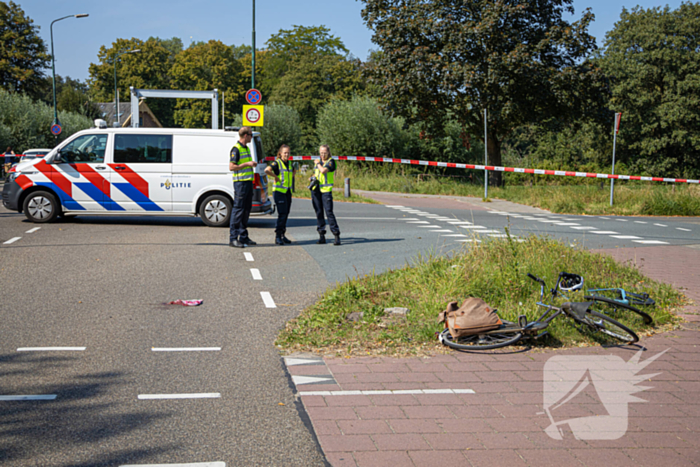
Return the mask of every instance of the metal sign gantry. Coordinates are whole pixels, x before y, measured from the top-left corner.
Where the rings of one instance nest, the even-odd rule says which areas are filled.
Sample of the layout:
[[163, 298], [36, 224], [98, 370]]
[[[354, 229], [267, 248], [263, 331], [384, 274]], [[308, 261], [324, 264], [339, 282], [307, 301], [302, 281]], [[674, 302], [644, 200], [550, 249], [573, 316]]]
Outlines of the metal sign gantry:
[[169, 98], [192, 99], [212, 99], [212, 129], [218, 129], [218, 90], [208, 91], [189, 91], [167, 90], [159, 90], [137, 89], [130, 86], [131, 101], [132, 127], [139, 128], [139, 113], [138, 106], [140, 98]]

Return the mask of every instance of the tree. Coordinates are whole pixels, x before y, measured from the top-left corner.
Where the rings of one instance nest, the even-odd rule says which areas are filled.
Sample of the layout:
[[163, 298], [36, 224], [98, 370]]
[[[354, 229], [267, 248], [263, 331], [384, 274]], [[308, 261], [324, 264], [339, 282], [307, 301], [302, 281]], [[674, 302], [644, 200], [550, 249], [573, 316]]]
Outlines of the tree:
[[20, 6], [11, 1], [7, 2], [0, 2], [0, 52], [0, 87], [9, 91], [22, 92], [32, 92], [35, 86], [39, 83], [43, 76], [42, 69], [49, 66], [51, 56], [47, 54], [45, 44], [38, 34], [39, 27], [33, 25], [33, 21], [26, 16]]
[[292, 29], [288, 30], [281, 29], [277, 34], [273, 34], [266, 42], [266, 48], [270, 53], [270, 59], [267, 65], [267, 81], [266, 86], [273, 90], [281, 78], [285, 75], [293, 61], [301, 57], [310, 55], [319, 56], [347, 56], [348, 51], [340, 39], [330, 34], [330, 29], [322, 25], [308, 27], [295, 24]]
[[[218, 89], [219, 93], [225, 93], [226, 103], [233, 104], [245, 91], [243, 80], [241, 64], [234, 58], [231, 48], [219, 41], [212, 40], [207, 43], [192, 46], [177, 55], [171, 71], [172, 83], [173, 88], [187, 90], [209, 90]], [[196, 128], [211, 127], [211, 104], [202, 100], [194, 99], [177, 99], [174, 118], [176, 123], [187, 128]], [[230, 116], [226, 118], [232, 118], [235, 109], [230, 109]]]
[[320, 144], [328, 144], [336, 155], [357, 156], [402, 157], [409, 137], [403, 130], [404, 122], [402, 118], [392, 118], [381, 111], [377, 102], [373, 98], [356, 96], [351, 100], [344, 100], [336, 99], [332, 101], [321, 110], [318, 117], [317, 131]]
[[[443, 123], [449, 111], [469, 136], [481, 139], [484, 131], [483, 110], [488, 109], [488, 141], [489, 164], [500, 165], [502, 140], [518, 126], [553, 116], [565, 118], [580, 112], [599, 75], [595, 67], [585, 60], [596, 47], [594, 38], [586, 32], [594, 15], [587, 9], [578, 22], [569, 23], [561, 18], [564, 12], [573, 13], [572, 0], [501, 0], [490, 2], [471, 0], [364, 0], [363, 19], [374, 32], [372, 39], [382, 50], [374, 56], [368, 69], [371, 81], [381, 88], [381, 100], [389, 110], [423, 126], [428, 135], [444, 134]], [[491, 173], [491, 183], [501, 184], [501, 172]]]
[[611, 109], [622, 112], [622, 121], [618, 139], [618, 160], [630, 163], [632, 170], [658, 175], [695, 177], [700, 175], [700, 49], [700, 3], [682, 3], [677, 10], [657, 7], [646, 10], [637, 7], [630, 11], [623, 9], [620, 19], [606, 36], [605, 51], [600, 63], [604, 71], [610, 78], [612, 90]]
[[270, 102], [287, 104], [299, 112], [303, 129], [308, 137], [316, 126], [316, 117], [319, 110], [333, 98], [342, 99], [349, 99], [356, 93], [363, 89], [363, 81], [359, 62], [355, 60], [347, 60], [343, 57], [338, 55], [327, 55], [305, 54], [295, 58], [289, 65], [289, 69], [274, 89], [270, 98]]
[[[121, 102], [127, 102], [130, 98], [129, 86], [139, 89], [171, 89], [170, 80], [170, 51], [163, 46], [160, 41], [153, 39], [145, 42], [139, 39], [117, 39], [109, 49], [101, 45], [98, 55], [99, 64], [91, 63], [89, 67], [90, 76], [89, 81], [92, 97], [97, 102], [114, 102], [114, 61], [118, 53], [126, 51], [140, 49], [141, 53], [125, 54], [119, 56], [117, 66], [117, 82]], [[172, 112], [175, 103], [169, 99], [154, 99], [148, 102], [149, 107], [165, 126], [172, 126], [173, 121]]]

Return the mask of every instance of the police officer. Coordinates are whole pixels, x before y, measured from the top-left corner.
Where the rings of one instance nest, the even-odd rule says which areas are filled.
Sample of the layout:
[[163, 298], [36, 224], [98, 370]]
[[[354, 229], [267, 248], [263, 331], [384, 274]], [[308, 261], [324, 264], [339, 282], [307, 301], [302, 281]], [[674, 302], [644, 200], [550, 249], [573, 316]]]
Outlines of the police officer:
[[252, 140], [252, 131], [250, 127], [242, 126], [239, 131], [239, 140], [231, 150], [230, 157], [229, 170], [233, 172], [234, 198], [233, 207], [230, 219], [230, 247], [243, 248], [248, 245], [257, 245], [254, 241], [249, 238], [247, 228], [249, 218], [252, 206], [254, 171], [257, 164], [252, 158], [250, 150], [247, 146]]
[[340, 231], [333, 210], [333, 201], [332, 190], [334, 183], [334, 173], [336, 169], [336, 164], [331, 155], [329, 146], [323, 145], [319, 148], [320, 160], [315, 159], [315, 170], [314, 175], [319, 183], [319, 189], [311, 190], [312, 204], [317, 216], [317, 229], [319, 236], [318, 244], [325, 244], [326, 223], [324, 217], [324, 210], [327, 217], [331, 232], [335, 237], [334, 245], [341, 245], [340, 236]]
[[294, 170], [290, 159], [290, 147], [285, 144], [280, 147], [278, 151], [276, 160], [266, 167], [265, 173], [276, 181], [273, 186], [273, 198], [277, 209], [278, 215], [275, 230], [276, 237], [275, 242], [276, 246], [293, 243], [286, 236], [286, 225], [292, 202], [293, 174]]

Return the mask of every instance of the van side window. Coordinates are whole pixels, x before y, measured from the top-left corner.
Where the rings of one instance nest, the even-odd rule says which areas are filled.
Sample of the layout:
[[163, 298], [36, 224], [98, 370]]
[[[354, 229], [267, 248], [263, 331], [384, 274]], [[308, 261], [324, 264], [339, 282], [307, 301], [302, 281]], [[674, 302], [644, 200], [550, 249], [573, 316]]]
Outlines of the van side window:
[[87, 135], [80, 136], [73, 140], [60, 150], [61, 160], [69, 163], [100, 163], [104, 162], [104, 157], [108, 136], [105, 134]]
[[172, 163], [172, 135], [120, 135], [115, 135], [114, 160], [115, 163]]

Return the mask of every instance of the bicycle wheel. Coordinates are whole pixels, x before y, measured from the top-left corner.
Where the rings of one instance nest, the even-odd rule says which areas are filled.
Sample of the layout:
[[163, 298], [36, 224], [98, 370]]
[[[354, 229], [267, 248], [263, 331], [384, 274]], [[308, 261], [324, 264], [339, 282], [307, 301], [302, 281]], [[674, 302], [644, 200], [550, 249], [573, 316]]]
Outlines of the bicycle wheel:
[[586, 313], [582, 321], [584, 323], [594, 330], [601, 332], [609, 336], [626, 343], [635, 343], [639, 341], [639, 337], [630, 329], [606, 315], [590, 309]]
[[645, 324], [651, 324], [653, 321], [652, 317], [648, 314], [632, 306], [621, 303], [614, 299], [600, 296], [585, 296], [584, 299], [594, 301], [594, 306], [596, 311], [614, 316], [619, 311], [623, 312], [626, 311], [630, 311], [637, 314], [643, 318]]
[[[439, 334], [439, 340], [445, 345], [454, 349], [463, 350], [486, 350], [499, 348], [514, 344], [522, 338], [522, 333], [513, 329], [498, 329], [481, 334], [463, 337], [455, 341], [447, 328]], [[512, 323], [507, 323], [512, 326]]]

